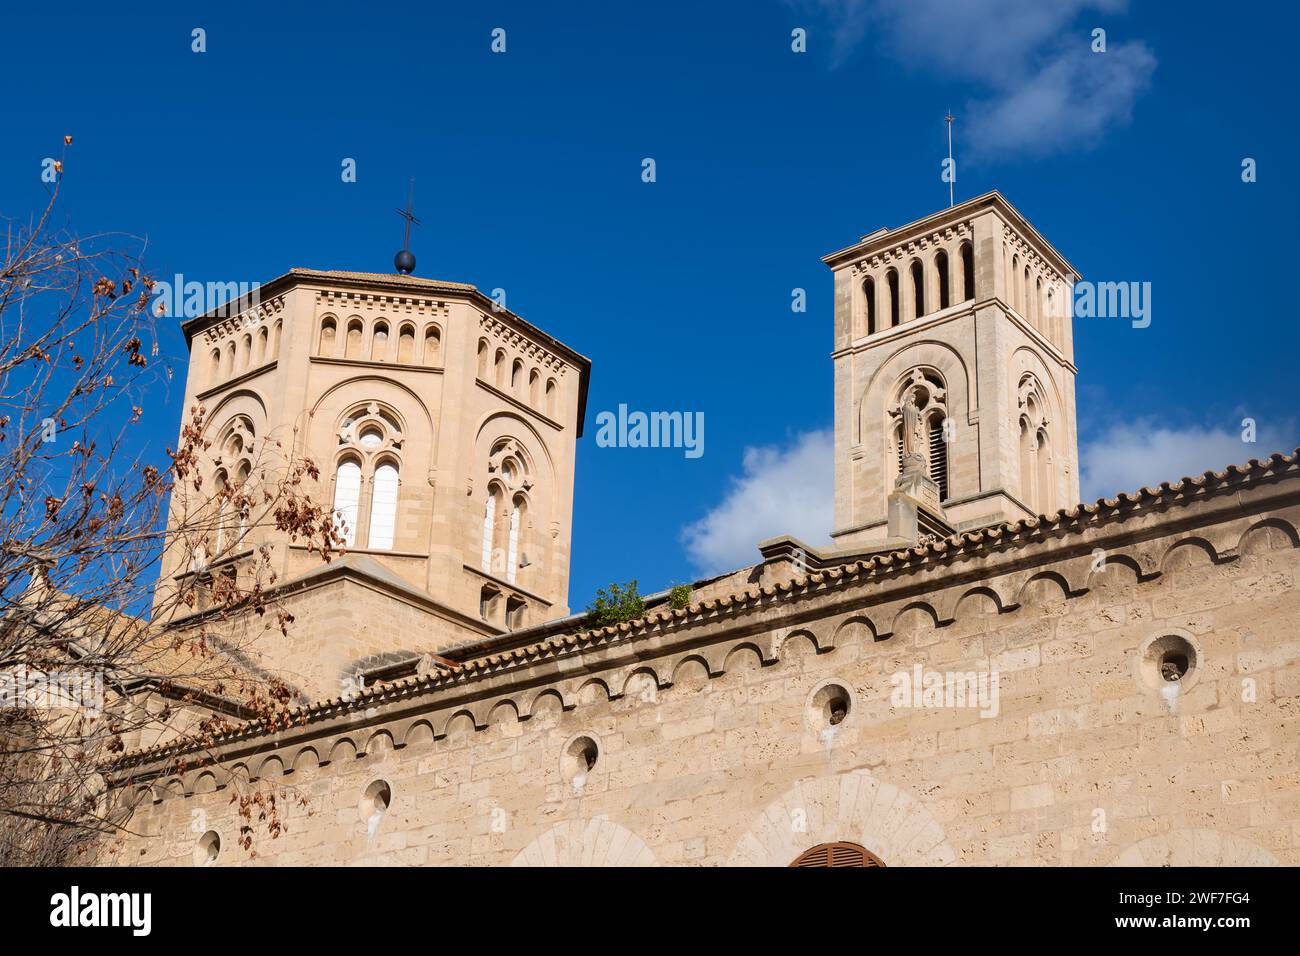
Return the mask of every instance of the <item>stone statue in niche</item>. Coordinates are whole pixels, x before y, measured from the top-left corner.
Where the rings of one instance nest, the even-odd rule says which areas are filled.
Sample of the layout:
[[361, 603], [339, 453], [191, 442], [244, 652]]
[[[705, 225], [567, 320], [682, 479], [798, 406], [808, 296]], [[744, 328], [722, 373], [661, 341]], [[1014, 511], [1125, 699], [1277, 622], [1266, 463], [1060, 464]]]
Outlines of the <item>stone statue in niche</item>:
[[921, 411], [917, 406], [913, 394], [909, 392], [904, 398], [899, 409], [902, 419], [903, 457], [903, 474], [909, 474], [924, 471], [924, 434]]

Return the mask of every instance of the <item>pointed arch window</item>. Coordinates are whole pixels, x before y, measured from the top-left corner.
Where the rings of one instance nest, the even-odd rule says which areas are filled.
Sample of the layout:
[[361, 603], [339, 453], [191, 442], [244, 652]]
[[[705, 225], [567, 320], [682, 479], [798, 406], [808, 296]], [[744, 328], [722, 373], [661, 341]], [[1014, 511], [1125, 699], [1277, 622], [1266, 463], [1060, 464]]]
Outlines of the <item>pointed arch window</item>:
[[1055, 509], [1053, 489], [1054, 483], [1053, 463], [1050, 442], [1046, 429], [1040, 429], [1037, 435], [1036, 448], [1038, 475], [1038, 509], [1041, 514], [1050, 515]]
[[[243, 460], [238, 467], [236, 480], [241, 499], [241, 504], [251, 473], [251, 468], [249, 462]], [[238, 525], [238, 540], [242, 541], [247, 532], [248, 511], [246, 506], [241, 506], [239, 510]]]
[[489, 492], [486, 500], [483, 521], [481, 565], [483, 571], [491, 573], [492, 569], [492, 561], [493, 543], [495, 532], [495, 516], [499, 506], [498, 492], [494, 489]]
[[1034, 485], [1036, 476], [1035, 461], [1036, 441], [1028, 418], [1022, 417], [1020, 423], [1020, 463], [1021, 499], [1032, 509], [1035, 505], [1037, 496]]
[[1021, 501], [1034, 514], [1050, 514], [1056, 507], [1056, 476], [1051, 444], [1051, 419], [1044, 401], [1044, 393], [1038, 380], [1031, 372], [1021, 376], [1018, 388], [1018, 412], [1019, 420]]
[[521, 498], [517, 497], [513, 501], [511, 510], [506, 559], [506, 576], [508, 581], [513, 584], [516, 580], [517, 574], [523, 503]]
[[225, 535], [229, 509], [227, 476], [225, 470], [217, 470], [214, 481], [214, 497], [217, 501], [216, 516], [216, 536], [215, 555], [220, 556], [225, 545]]
[[394, 540], [398, 497], [399, 473], [397, 465], [391, 461], [385, 461], [377, 467], [374, 474], [371, 510], [369, 529], [369, 548], [379, 550], [392, 550]]
[[334, 511], [335, 525], [341, 534], [347, 547], [353, 547], [355, 543], [361, 487], [361, 468], [359, 462], [349, 458], [339, 463], [335, 479]]
[[948, 443], [945, 439], [944, 423], [948, 416], [946, 383], [940, 372], [932, 366], [918, 366], [902, 375], [893, 391], [893, 402], [887, 415], [885, 425], [889, 443], [884, 451], [889, 457], [892, 476], [886, 491], [893, 491], [894, 482], [902, 473], [904, 464], [903, 403], [909, 399], [919, 411], [922, 429], [920, 454], [923, 460], [924, 472], [937, 485], [940, 501], [950, 498], [952, 480]]

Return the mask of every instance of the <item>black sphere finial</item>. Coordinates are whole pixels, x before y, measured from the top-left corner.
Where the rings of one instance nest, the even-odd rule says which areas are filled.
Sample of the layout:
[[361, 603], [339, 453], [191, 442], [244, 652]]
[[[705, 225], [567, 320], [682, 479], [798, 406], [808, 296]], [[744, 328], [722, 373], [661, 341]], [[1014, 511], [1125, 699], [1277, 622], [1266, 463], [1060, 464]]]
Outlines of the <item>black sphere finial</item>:
[[419, 221], [413, 214], [413, 202], [414, 178], [412, 177], [408, 194], [408, 202], [405, 210], [398, 209], [397, 213], [405, 220], [404, 241], [402, 250], [395, 255], [394, 262], [396, 269], [400, 274], [409, 275], [413, 273], [416, 263], [415, 255], [410, 251], [410, 228], [412, 224], [419, 225]]

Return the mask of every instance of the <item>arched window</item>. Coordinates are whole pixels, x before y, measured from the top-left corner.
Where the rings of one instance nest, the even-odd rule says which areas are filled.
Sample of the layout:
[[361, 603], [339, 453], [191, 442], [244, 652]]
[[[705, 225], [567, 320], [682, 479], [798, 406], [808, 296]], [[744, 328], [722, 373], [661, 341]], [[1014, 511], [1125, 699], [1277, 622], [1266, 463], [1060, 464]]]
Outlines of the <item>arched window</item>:
[[235, 372], [236, 344], [232, 339], [227, 345], [225, 360], [225, 375], [227, 378], [232, 376]]
[[1032, 510], [1035, 506], [1036, 496], [1034, 485], [1036, 471], [1034, 463], [1035, 455], [1035, 438], [1028, 419], [1022, 417], [1020, 424], [1020, 466], [1021, 498]]
[[890, 268], [886, 274], [886, 278], [890, 310], [890, 323], [891, 327], [899, 325], [900, 321], [899, 282], [897, 270]]
[[507, 580], [513, 584], [516, 580], [519, 556], [519, 548], [524, 506], [524, 499], [517, 495], [512, 504], [506, 558], [506, 572]]
[[944, 418], [940, 413], [931, 414], [928, 424], [928, 474], [938, 487], [940, 501], [948, 500], [948, 466], [947, 443], [945, 439], [943, 425]]
[[504, 350], [498, 349], [495, 355], [494, 362], [494, 380], [498, 388], [504, 388], [506, 380], [506, 354]]
[[948, 308], [950, 304], [949, 283], [949, 260], [946, 252], [940, 249], [935, 258], [935, 266], [938, 275], [939, 295], [938, 306], [940, 310]]
[[359, 318], [348, 321], [345, 351], [345, 358], [352, 359], [358, 359], [362, 357], [363, 332], [363, 324]]
[[372, 500], [369, 530], [369, 548], [374, 549], [386, 550], [393, 548], [395, 529], [399, 482], [399, 472], [396, 464], [390, 461], [385, 461], [376, 468], [374, 475]]
[[370, 360], [378, 362], [388, 361], [388, 340], [389, 328], [386, 322], [379, 322], [373, 327]]
[[271, 330], [270, 353], [272, 358], [278, 357], [278, 353], [280, 346], [283, 324], [282, 320], [278, 318]]
[[836, 842], [821, 844], [804, 852], [790, 864], [790, 867], [809, 868], [880, 867], [886, 867], [885, 863], [878, 857], [858, 844], [846, 842]]
[[220, 556], [225, 545], [225, 535], [229, 512], [228, 489], [227, 473], [223, 470], [218, 470], [214, 476], [213, 489], [213, 498], [217, 502], [216, 513], [216, 542], [214, 556]]
[[211, 380], [214, 383], [221, 379], [221, 353], [219, 348], [215, 348], [211, 351], [210, 362], [211, 366], [210, 371]]
[[[242, 495], [245, 491], [251, 472], [250, 464], [245, 461], [240, 463], [236, 475], [237, 487]], [[244, 508], [240, 508], [238, 519], [238, 539], [242, 541], [247, 531], [247, 520], [248, 516]]]
[[1016, 312], [1021, 310], [1021, 300], [1020, 267], [1018, 254], [1013, 254], [1011, 260], [1011, 271], [1008, 277], [1008, 303]]
[[523, 375], [524, 365], [521, 359], [515, 359], [512, 365], [510, 384], [511, 392], [516, 395], [520, 393], [523, 383]]
[[972, 244], [968, 241], [962, 243], [960, 250], [963, 278], [962, 301], [967, 301], [975, 298], [975, 284], [973, 250]]
[[1019, 411], [1021, 499], [1034, 514], [1050, 514], [1056, 507], [1055, 493], [1056, 481], [1050, 435], [1051, 414], [1043, 400], [1044, 393], [1036, 377], [1031, 373], [1025, 373], [1020, 378], [1017, 397]]
[[943, 422], [948, 418], [946, 386], [942, 375], [933, 367], [922, 366], [911, 369], [902, 375], [894, 389], [885, 424], [888, 444], [884, 451], [890, 458], [892, 476], [886, 490], [893, 491], [893, 480], [902, 474], [904, 463], [904, 403], [910, 401], [919, 412], [920, 428], [918, 455], [925, 474], [938, 485], [941, 501], [949, 497], [952, 478], [947, 443], [944, 439]]
[[489, 345], [486, 339], [480, 339], [478, 346], [478, 363], [477, 374], [480, 379], [486, 380], [489, 349]]
[[1035, 285], [1034, 308], [1033, 306], [1035, 324], [1040, 328], [1040, 331], [1046, 331], [1046, 324], [1042, 320], [1042, 311], [1043, 295], [1041, 278], [1035, 279]]
[[924, 274], [922, 265], [919, 260], [913, 260], [911, 267], [911, 276], [913, 288], [914, 308], [910, 318], [918, 318], [926, 314], [924, 286]]
[[435, 325], [431, 325], [425, 328], [423, 348], [423, 364], [427, 367], [437, 367], [441, 361], [441, 334], [439, 328]]
[[547, 414], [554, 418], [557, 412], [557, 385], [555, 379], [552, 378], [547, 381], [545, 392], [546, 400], [546, 408]]
[[1037, 436], [1036, 450], [1038, 474], [1038, 509], [1040, 514], [1049, 515], [1055, 510], [1054, 496], [1053, 492], [1055, 480], [1050, 442], [1049, 437], [1045, 429], [1039, 429]]
[[246, 370], [250, 367], [252, 359], [252, 338], [251, 334], [245, 334], [242, 339], [242, 345], [240, 367], [241, 371]]
[[867, 335], [872, 334], [877, 331], [877, 324], [875, 294], [875, 284], [873, 279], [869, 277], [864, 281], [862, 289], [864, 297], [865, 330]]
[[537, 407], [540, 397], [541, 380], [539, 371], [535, 368], [530, 371], [528, 389], [528, 400], [531, 406]]
[[269, 339], [269, 334], [266, 327], [262, 326], [258, 331], [256, 360], [258, 365], [264, 363], [267, 359], [267, 350]]
[[414, 326], [404, 323], [399, 330], [398, 354], [397, 361], [401, 364], [410, 364], [414, 363], [415, 333]]
[[483, 571], [492, 573], [493, 542], [495, 533], [495, 516], [499, 506], [499, 492], [494, 488], [489, 491], [485, 504], [483, 523], [481, 565]]
[[355, 544], [361, 486], [361, 470], [360, 463], [353, 459], [346, 459], [339, 464], [335, 478], [334, 510], [335, 525], [342, 535], [346, 546], [351, 548]]
[[1021, 305], [1020, 310], [1023, 317], [1032, 322], [1032, 288], [1030, 284], [1030, 278], [1028, 265], [1023, 267], [1020, 286], [1020, 301]]
[[336, 322], [333, 317], [326, 317], [322, 322], [318, 347], [318, 354], [327, 357], [335, 356]]

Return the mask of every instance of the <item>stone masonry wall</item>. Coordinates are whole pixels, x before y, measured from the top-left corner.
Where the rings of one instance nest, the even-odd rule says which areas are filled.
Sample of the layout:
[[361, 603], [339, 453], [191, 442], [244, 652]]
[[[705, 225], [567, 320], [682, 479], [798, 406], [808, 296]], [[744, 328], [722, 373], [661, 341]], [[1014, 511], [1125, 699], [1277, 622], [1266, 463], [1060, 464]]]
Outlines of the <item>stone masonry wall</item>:
[[[104, 846], [106, 864], [193, 865], [201, 836], [213, 830], [222, 840], [217, 864], [786, 864], [815, 844], [839, 840], [860, 843], [888, 864], [1300, 864], [1300, 606], [1299, 493], [1287, 479], [1237, 493], [1183, 501], [1073, 531], [1025, 530], [1023, 543], [881, 573], [822, 575], [750, 599], [601, 638], [479, 662], [455, 680], [385, 689], [358, 703], [323, 705], [303, 727], [271, 736], [238, 736], [220, 746], [217, 764], [171, 775], [163, 755], [152, 757], [157, 778], [117, 790], [138, 803], [132, 826], [142, 834]], [[924, 673], [997, 673], [997, 716], [969, 707], [899, 705], [893, 676], [920, 666]], [[261, 786], [288, 793], [287, 832], [275, 840], [256, 832], [253, 856], [241, 848], [230, 796]], [[1156, 652], [1167, 645], [1192, 649], [1186, 675], [1172, 687], [1158, 676]], [[386, 809], [376, 808], [374, 781], [385, 781], [392, 799]], [[847, 696], [849, 707], [838, 725], [827, 721], [834, 703]]]

